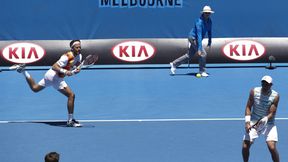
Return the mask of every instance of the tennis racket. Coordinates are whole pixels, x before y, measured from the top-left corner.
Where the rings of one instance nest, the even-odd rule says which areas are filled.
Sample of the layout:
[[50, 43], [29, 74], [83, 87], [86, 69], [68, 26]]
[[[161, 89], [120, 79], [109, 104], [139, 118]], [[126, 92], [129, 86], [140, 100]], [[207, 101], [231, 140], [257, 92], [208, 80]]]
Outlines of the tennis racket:
[[83, 68], [87, 68], [93, 65], [97, 62], [99, 58], [98, 55], [88, 55], [81, 63], [79, 66], [76, 67], [80, 69]]
[[260, 121], [264, 118], [261, 118], [258, 120], [257, 121], [255, 124], [254, 123], [250, 129], [251, 132], [251, 129], [255, 129], [257, 132], [261, 132], [265, 127], [267, 125], [263, 122]]
[[93, 65], [97, 62], [99, 58], [98, 55], [89, 55], [79, 64], [81, 65], [78, 65], [73, 71], [72, 69], [72, 73], [75, 73], [77, 69], [78, 70], [81, 70], [83, 68], [88, 68]]

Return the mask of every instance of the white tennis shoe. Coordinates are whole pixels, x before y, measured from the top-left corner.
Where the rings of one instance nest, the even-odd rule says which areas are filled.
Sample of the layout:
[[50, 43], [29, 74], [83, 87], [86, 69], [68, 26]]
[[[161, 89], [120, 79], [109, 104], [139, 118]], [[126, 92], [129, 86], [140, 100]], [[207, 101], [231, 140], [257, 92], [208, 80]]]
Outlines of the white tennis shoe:
[[173, 76], [176, 72], [176, 67], [171, 61], [170, 63], [171, 68], [170, 71], [171, 69], [171, 74], [173, 74]]
[[204, 72], [202, 72], [201, 75], [203, 77], [208, 77], [210, 75], [208, 73]]
[[9, 67], [9, 70], [15, 70], [20, 73], [22, 73], [25, 69], [26, 64], [14, 64], [16, 65], [11, 65], [13, 66]]

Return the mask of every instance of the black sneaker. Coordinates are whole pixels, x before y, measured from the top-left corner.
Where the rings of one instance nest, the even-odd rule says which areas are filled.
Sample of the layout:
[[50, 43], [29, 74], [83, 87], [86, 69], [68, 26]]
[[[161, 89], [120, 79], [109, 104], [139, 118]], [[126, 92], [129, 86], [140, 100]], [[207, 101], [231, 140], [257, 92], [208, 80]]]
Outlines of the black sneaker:
[[67, 127], [82, 127], [82, 126], [79, 122], [74, 119], [67, 121]]

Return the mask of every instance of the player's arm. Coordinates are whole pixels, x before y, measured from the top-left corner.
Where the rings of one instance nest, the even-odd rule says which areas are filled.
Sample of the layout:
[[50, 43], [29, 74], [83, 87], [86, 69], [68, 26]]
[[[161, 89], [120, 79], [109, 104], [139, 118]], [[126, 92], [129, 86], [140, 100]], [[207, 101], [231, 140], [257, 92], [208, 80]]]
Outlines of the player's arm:
[[267, 115], [268, 119], [268, 120], [274, 117], [276, 113], [279, 101], [280, 98], [279, 93], [275, 98], [269, 110], [269, 114]]
[[208, 21], [210, 22], [210, 26], [208, 28], [208, 42], [207, 46], [210, 50], [212, 42], [212, 20]]
[[246, 105], [245, 114], [245, 126], [246, 132], [250, 132], [249, 131], [251, 128], [250, 122], [251, 118], [251, 113], [252, 107], [254, 103], [254, 91], [252, 88], [250, 91], [248, 100]]
[[65, 69], [63, 67], [67, 65], [68, 61], [68, 57], [64, 55], [57, 61], [57, 62], [53, 64], [52, 69], [57, 72], [65, 75], [69, 76], [73, 75], [72, 72]]
[[197, 35], [197, 37], [198, 49], [197, 53], [200, 57], [202, 54], [202, 38], [203, 40], [202, 35], [202, 23], [199, 21], [196, 22], [197, 34], [196, 32]]
[[195, 39], [193, 35], [194, 29], [195, 28], [192, 28], [188, 35], [188, 40], [191, 44], [194, 43], [194, 39]]
[[273, 118], [275, 115], [277, 110], [279, 99], [279, 95], [277, 95], [274, 100], [270, 107], [268, 115], [263, 117], [260, 122], [264, 125], [266, 125], [269, 119]]

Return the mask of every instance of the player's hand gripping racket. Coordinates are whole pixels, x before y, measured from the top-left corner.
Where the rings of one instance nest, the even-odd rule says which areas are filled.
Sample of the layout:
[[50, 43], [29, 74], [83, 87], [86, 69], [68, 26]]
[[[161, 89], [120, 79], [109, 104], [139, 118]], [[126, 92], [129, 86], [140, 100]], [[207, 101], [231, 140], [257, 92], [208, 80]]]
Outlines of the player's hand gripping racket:
[[81, 64], [77, 66], [73, 71], [72, 69], [72, 73], [74, 74], [78, 71], [79, 71], [83, 68], [87, 68], [93, 65], [97, 62], [99, 58], [98, 55], [88, 55], [81, 63]]

